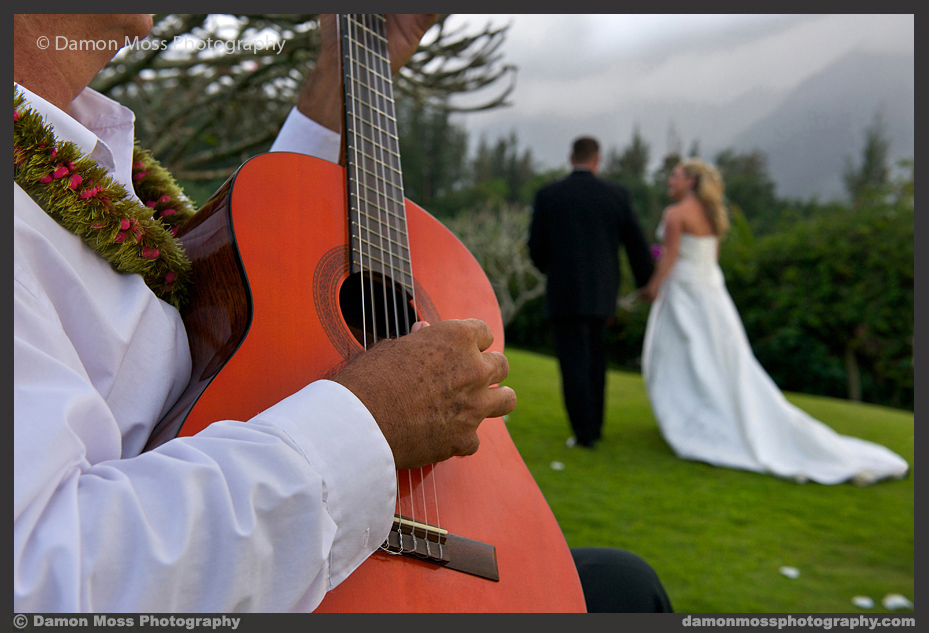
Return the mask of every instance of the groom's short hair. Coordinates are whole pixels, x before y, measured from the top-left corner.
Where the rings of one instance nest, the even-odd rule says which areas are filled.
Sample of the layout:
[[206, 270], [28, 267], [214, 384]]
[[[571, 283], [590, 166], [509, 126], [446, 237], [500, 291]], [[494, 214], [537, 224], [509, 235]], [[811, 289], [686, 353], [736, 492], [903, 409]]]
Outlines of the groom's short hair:
[[587, 162], [599, 153], [599, 144], [597, 140], [592, 137], [584, 136], [576, 139], [573, 144], [572, 153], [571, 158], [572, 162]]

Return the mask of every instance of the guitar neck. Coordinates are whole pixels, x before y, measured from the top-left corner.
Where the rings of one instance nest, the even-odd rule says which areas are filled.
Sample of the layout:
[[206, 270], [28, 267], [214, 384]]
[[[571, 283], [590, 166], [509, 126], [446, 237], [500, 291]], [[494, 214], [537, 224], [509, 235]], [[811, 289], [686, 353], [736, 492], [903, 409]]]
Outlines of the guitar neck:
[[341, 14], [340, 22], [345, 117], [346, 171], [348, 180], [349, 232], [351, 237], [352, 271], [380, 274], [412, 293], [413, 286], [398, 139], [386, 31], [386, 17], [380, 14]]

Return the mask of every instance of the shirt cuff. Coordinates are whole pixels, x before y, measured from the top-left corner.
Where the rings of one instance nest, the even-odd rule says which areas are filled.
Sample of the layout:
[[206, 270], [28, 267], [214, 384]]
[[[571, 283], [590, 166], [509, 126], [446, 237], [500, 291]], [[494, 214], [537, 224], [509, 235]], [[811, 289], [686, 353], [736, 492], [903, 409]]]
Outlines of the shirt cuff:
[[272, 423], [285, 431], [304, 454], [313, 468], [323, 476], [326, 489], [325, 498], [326, 510], [338, 527], [330, 555], [329, 591], [338, 585], [384, 542], [392, 525], [396, 499], [396, 472], [392, 453], [373, 417], [352, 392], [334, 381], [322, 380], [312, 383], [254, 418]]
[[292, 152], [312, 156], [337, 163], [341, 149], [341, 135], [307, 117], [294, 106], [288, 115], [276, 139], [270, 148], [270, 152]]

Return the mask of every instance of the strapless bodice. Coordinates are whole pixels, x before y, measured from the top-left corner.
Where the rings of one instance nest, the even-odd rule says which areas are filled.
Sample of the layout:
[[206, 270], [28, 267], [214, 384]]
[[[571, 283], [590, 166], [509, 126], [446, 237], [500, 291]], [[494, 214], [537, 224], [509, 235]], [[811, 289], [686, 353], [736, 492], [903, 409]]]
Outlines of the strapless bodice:
[[679, 258], [688, 260], [698, 265], [715, 264], [716, 260], [718, 239], [715, 235], [703, 236], [699, 236], [687, 233], [682, 233], [678, 254]]
[[[683, 281], [718, 284], [724, 281], [723, 275], [717, 261], [718, 239], [716, 235], [699, 236], [691, 233], [684, 232], [681, 236], [676, 260], [670, 276], [675, 279]], [[664, 226], [660, 225], [657, 234], [659, 238], [663, 238]]]

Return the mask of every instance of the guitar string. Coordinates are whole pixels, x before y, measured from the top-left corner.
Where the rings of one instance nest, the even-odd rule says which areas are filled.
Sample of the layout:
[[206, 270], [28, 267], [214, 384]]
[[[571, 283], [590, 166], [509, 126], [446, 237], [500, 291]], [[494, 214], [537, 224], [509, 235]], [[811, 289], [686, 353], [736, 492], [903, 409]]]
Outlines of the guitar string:
[[[361, 236], [363, 219], [361, 209], [361, 193], [357, 185], [358, 179], [358, 147], [356, 113], [357, 106], [355, 78], [354, 53], [351, 41], [352, 37], [348, 16], [343, 15], [340, 20], [340, 41], [342, 46], [343, 66], [343, 73], [348, 75], [345, 79], [346, 103], [344, 103], [347, 150], [354, 154], [346, 167], [350, 167], [349, 180], [349, 205], [356, 219], [357, 232], [355, 248], [350, 250], [357, 250], [360, 271], [364, 271], [364, 247]], [[362, 345], [364, 349], [368, 350], [367, 329], [367, 313], [363, 277], [360, 284], [361, 292]], [[350, 260], [354, 260], [354, 253], [349, 252]]]
[[[437, 487], [437, 465], [433, 464], [428, 467], [428, 474], [432, 484], [432, 495], [435, 519], [434, 520], [437, 527], [442, 525], [439, 510], [439, 497]], [[415, 284], [412, 272], [412, 263], [410, 266], [410, 288], [412, 299], [413, 309], [418, 316], [418, 308], [415, 291]], [[425, 473], [424, 469], [420, 469], [421, 487], [424, 509], [428, 509], [428, 503], [426, 499], [426, 490]], [[390, 102], [395, 104], [392, 82], [386, 82], [385, 93], [389, 94]], [[402, 163], [399, 159], [398, 154], [397, 170], [396, 177], [399, 181], [402, 188]], [[388, 60], [387, 71], [387, 77], [390, 77], [390, 69]], [[398, 143], [399, 139], [396, 129], [393, 130]], [[401, 208], [404, 212], [404, 222], [405, 220], [405, 202]], [[397, 148], [399, 152], [399, 144]]]
[[[361, 63], [358, 58], [362, 47], [359, 38], [359, 20], [351, 14], [344, 17], [349, 42], [348, 46], [349, 50], [350, 77], [353, 120], [354, 176], [356, 192], [361, 206], [362, 195], [365, 203], [369, 203], [369, 195], [372, 188], [365, 185], [363, 195], [361, 189], [361, 168], [362, 158], [372, 156], [361, 149], [361, 140], [365, 137], [359, 128], [363, 125], [364, 113], [358, 91], [361, 73]], [[358, 212], [365, 218], [358, 217], [359, 232], [358, 239], [360, 270], [361, 275], [367, 270], [372, 313], [372, 328], [375, 332], [374, 337], [376, 343], [376, 321], [374, 317], [373, 303], [374, 297], [372, 267], [364, 263], [364, 249], [361, 236], [361, 225], [363, 220], [368, 237], [373, 236], [370, 223], [372, 218], [367, 204], [366, 209]], [[397, 498], [396, 503], [398, 515], [404, 515], [402, 499], [400, 492], [400, 472], [396, 471]], [[372, 241], [366, 240], [369, 259], [373, 259], [372, 251], [374, 246]], [[364, 296], [364, 279], [362, 278], [361, 288], [363, 311], [366, 315]], [[404, 551], [402, 536], [399, 540], [399, 550]], [[367, 327], [365, 327], [365, 349], [367, 349]], [[408, 483], [412, 487], [412, 483], [407, 472]], [[411, 518], [415, 518], [415, 512], [410, 512]]]
[[[380, 95], [385, 101], [384, 107], [379, 110], [380, 114], [388, 123], [384, 126], [378, 126], [379, 133], [384, 134], [384, 128], [388, 128], [386, 134], [397, 142], [396, 152], [390, 152], [391, 156], [396, 157], [396, 166], [392, 173], [396, 181], [396, 189], [402, 192], [402, 162], [399, 157], [399, 140], [396, 127], [396, 119], [390, 116], [387, 111], [396, 113], [389, 56], [384, 56], [382, 60], [383, 71], [379, 76], [381, 80], [381, 86]], [[440, 526], [438, 493], [436, 483], [436, 468], [434, 464], [428, 469], [433, 488], [434, 521], [436, 526]], [[426, 495], [426, 468], [419, 468], [420, 488], [422, 495], [423, 509], [425, 514], [423, 522], [429, 524], [429, 505]], [[397, 215], [404, 224], [404, 235], [407, 235], [407, 253], [409, 246], [406, 223], [404, 197], [400, 195], [398, 204]], [[416, 302], [415, 285], [413, 278], [412, 263], [410, 263], [408, 273], [410, 280], [409, 284], [414, 312], [418, 310]], [[406, 331], [410, 330], [409, 315], [408, 310], [403, 309]], [[380, 142], [379, 147], [383, 148], [387, 145]], [[387, 45], [386, 35], [382, 41]]]
[[[392, 174], [395, 190], [403, 192], [402, 173], [402, 164], [399, 158], [399, 140], [397, 135], [396, 120], [386, 114], [389, 105], [389, 110], [395, 114], [395, 103], [393, 97], [389, 56], [385, 56], [382, 62], [381, 85], [381, 97], [386, 100], [384, 106], [381, 110], [385, 122], [385, 126], [378, 126], [378, 132], [383, 139], [384, 128], [387, 128], [387, 136], [393, 139], [396, 152], [390, 153], [395, 159], [396, 164]], [[407, 254], [409, 286], [414, 312], [417, 308], [412, 266], [409, 249], [409, 239], [407, 231], [404, 196], [399, 194], [396, 208], [397, 216], [402, 224], [402, 231], [405, 237]], [[424, 515], [422, 522], [428, 525], [430, 521], [424, 483], [424, 469], [419, 467], [419, 475]], [[409, 311], [403, 307], [404, 331], [409, 332], [411, 327]], [[411, 503], [415, 509], [411, 488]], [[385, 143], [381, 142], [378, 147], [385, 148]], [[382, 41], [387, 45], [386, 36]], [[409, 473], [411, 483], [413, 473]], [[430, 542], [426, 539], [426, 548]], [[435, 495], [433, 500], [437, 503]]]
[[[392, 134], [392, 121], [389, 114], [391, 102], [389, 76], [390, 70], [388, 58], [374, 52], [386, 44], [386, 38], [383, 33], [384, 19], [381, 15], [370, 15], [371, 29], [365, 33], [370, 45], [366, 48], [371, 80], [368, 85], [372, 103], [378, 100], [383, 100], [377, 107], [371, 106], [372, 137], [376, 137], [374, 145], [376, 182], [384, 184], [384, 205], [378, 208], [385, 218], [382, 222], [388, 235], [392, 229], [399, 229], [390, 222], [392, 215], [397, 223], [403, 220], [402, 207], [398, 207], [394, 213], [390, 212], [389, 205], [392, 198], [387, 193], [386, 188], [389, 183], [396, 189], [402, 190], [402, 183], [388, 182], [385, 155], [397, 156], [396, 152], [388, 152], [385, 145], [389, 139], [396, 143], [396, 134]], [[422, 523], [429, 524], [429, 514], [424, 483], [424, 471], [421, 466], [418, 470], [423, 512]], [[413, 486], [413, 472], [408, 472], [410, 491], [411, 517], [418, 521]], [[397, 301], [397, 293], [390, 293], [393, 305], [394, 322], [399, 329], [400, 323]], [[397, 269], [394, 265], [393, 240], [388, 240], [388, 258], [391, 269]], [[407, 311], [403, 309], [406, 332], [411, 328]]]
[[[364, 150], [365, 131], [364, 126], [371, 116], [365, 111], [371, 99], [361, 97], [368, 81], [361, 79], [366, 71], [365, 63], [361, 59], [366, 53], [367, 47], [361, 46], [357, 36], [358, 24], [354, 23], [356, 30], [356, 35], [354, 39], [356, 50], [356, 69], [359, 80], [355, 86], [361, 88], [356, 98], [355, 106], [358, 110], [359, 115], [356, 128], [356, 144], [359, 154]], [[368, 246], [368, 263], [367, 268], [371, 322], [372, 336], [376, 345], [378, 339], [378, 321], [376, 307], [376, 303], [374, 251], [376, 246], [371, 242]], [[378, 205], [376, 194], [372, 203], [372, 192], [366, 187], [363, 194], [364, 198], [363, 210], [368, 213], [372, 208], [377, 209]], [[360, 185], [363, 175], [361, 171], [362, 161], [360, 157], [356, 164], [357, 174], [356, 187], [359, 187], [359, 195], [361, 195]], [[384, 338], [389, 338], [389, 328], [385, 327]], [[372, 234], [368, 223], [368, 231], [369, 239]], [[366, 217], [366, 223], [371, 219]], [[376, 234], [381, 234], [379, 230]]]
[[[392, 307], [394, 323], [399, 335], [399, 320], [396, 294], [393, 289], [388, 293], [388, 281], [392, 281], [387, 269], [395, 270], [392, 241], [390, 237], [391, 229], [389, 210], [390, 196], [387, 190], [387, 180], [383, 157], [385, 152], [382, 127], [389, 122], [381, 122], [379, 118], [383, 116], [383, 108], [376, 108], [373, 102], [378, 92], [374, 87], [380, 74], [377, 70], [383, 71], [382, 66], [374, 56], [375, 45], [379, 43], [382, 47], [386, 41], [381, 34], [384, 25], [377, 21], [384, 19], [381, 15], [368, 14], [369, 26], [365, 30], [365, 36], [368, 44], [365, 48], [366, 68], [369, 79], [365, 84], [370, 97], [366, 100], [370, 113], [369, 123], [372, 129], [374, 160], [372, 172], [375, 184], [378, 218], [385, 228], [380, 235], [380, 252], [385, 253], [384, 244], [386, 235], [388, 264], [384, 269], [384, 283], [382, 284], [386, 327], [389, 336], [389, 315]], [[384, 219], [380, 219], [383, 213]]]
[[[385, 99], [395, 107], [389, 109], [396, 113], [392, 82], [389, 80], [391, 71], [389, 59], [388, 59], [383, 77], [388, 77], [383, 82], [383, 94]], [[427, 468], [433, 487], [434, 522], [436, 526], [440, 526], [438, 495], [436, 485], [435, 464]], [[423, 508], [425, 514], [423, 523], [430, 524], [429, 505], [426, 495], [426, 476], [427, 472], [425, 468], [419, 469]], [[413, 307], [414, 311], [418, 309], [416, 302], [415, 287], [412, 272], [412, 264], [410, 264], [409, 277]], [[402, 163], [397, 154], [397, 164], [394, 177], [398, 179], [398, 186], [402, 191]], [[395, 118], [389, 132], [399, 144]], [[403, 212], [403, 219], [405, 223], [405, 202], [401, 199], [399, 211]], [[404, 310], [407, 332], [410, 327], [408, 311]]]
[[[394, 216], [402, 227], [394, 227], [407, 239], [406, 250], [409, 257], [409, 246], [405, 212], [405, 201], [403, 196], [402, 165], [399, 155], [398, 137], [395, 118], [389, 112], [396, 112], [394, 99], [389, 56], [375, 54], [381, 59], [380, 72], [376, 74], [380, 81], [377, 93], [384, 105], [376, 110], [377, 115], [384, 120], [384, 124], [375, 127], [383, 142], [377, 144], [381, 151], [395, 160], [395, 166], [391, 165], [390, 173], [394, 181], [394, 189], [400, 194], [396, 196], [397, 212]], [[430, 524], [429, 503], [426, 497], [426, 468], [419, 468], [420, 488], [424, 515], [423, 523]], [[441, 525], [436, 480], [435, 465], [428, 468], [433, 489], [432, 494], [436, 526]], [[410, 259], [401, 257], [408, 265], [409, 289], [414, 313], [418, 311], [411, 264]], [[409, 310], [402, 309], [406, 333], [411, 327]], [[387, 151], [387, 143], [382, 140], [385, 135], [395, 143], [391, 151]], [[383, 30], [379, 36], [383, 46], [387, 44], [387, 40]], [[378, 16], [381, 26], [385, 24], [384, 16]], [[383, 159], [380, 163], [383, 169], [389, 163]], [[391, 248], [391, 263], [393, 263], [393, 253]], [[385, 210], [389, 214], [386, 205]]]
[[[371, 49], [369, 38], [370, 27], [363, 23], [359, 25], [359, 20], [351, 18], [354, 39], [359, 51], [359, 58], [363, 50], [366, 56], [363, 66], [365, 80], [362, 85], [366, 92], [364, 103], [359, 105], [360, 111], [364, 113], [364, 121], [359, 126], [359, 133], [363, 138], [365, 134], [363, 127], [365, 123], [370, 126], [373, 132], [375, 127], [373, 117], [375, 110], [370, 102], [373, 90], [370, 84], [371, 70], [369, 61], [367, 57]], [[379, 145], [374, 138], [369, 138], [372, 150], [361, 152], [363, 157], [369, 160], [373, 168], [365, 168], [366, 176], [373, 180], [374, 186], [369, 185], [367, 178], [365, 183], [366, 199], [369, 194], [380, 197], [380, 179], [377, 173], [378, 160], [376, 154]], [[376, 235], [381, 238], [381, 252], [383, 256], [383, 235], [385, 231], [389, 231], [389, 227], [381, 217], [381, 204], [366, 208], [367, 213], [374, 212], [377, 217], [370, 218], [381, 225]], [[403, 509], [402, 498], [400, 494], [400, 474], [397, 470], [397, 514], [404, 515]], [[385, 276], [382, 286], [384, 302], [384, 315], [386, 321], [388, 313], [386, 286], [387, 274], [386, 266], [384, 270]], [[370, 18], [369, 14], [359, 14], [362, 22]], [[374, 246], [374, 236], [369, 232], [370, 245]], [[360, 42], [359, 32], [364, 35], [364, 46]], [[400, 550], [403, 551], [403, 538], [399, 538]], [[359, 69], [358, 76], [362, 77], [362, 69]], [[411, 512], [411, 517], [415, 519], [415, 512]], [[389, 325], [386, 329], [389, 337]], [[357, 62], [361, 67], [360, 58]]]
[[[364, 240], [361, 235], [361, 218], [357, 221], [358, 230], [359, 260], [364, 271], [364, 252], [363, 243], [367, 245], [369, 263], [378, 260], [384, 269], [386, 281], [388, 269], [405, 273], [409, 278], [409, 284], [403, 278], [400, 283], [401, 298], [406, 302], [401, 289], [408, 286], [414, 312], [418, 314], [410, 258], [394, 254], [394, 244], [400, 252], [404, 246], [390, 236], [391, 230], [408, 240], [405, 222], [405, 204], [402, 196], [402, 174], [400, 170], [399, 155], [386, 147], [384, 136], [396, 142], [396, 120], [391, 118], [388, 111], [393, 101], [388, 58], [377, 54], [373, 41], [381, 41], [380, 48], [386, 44], [386, 38], [383, 34], [384, 16], [367, 16], [380, 23], [367, 21], [361, 24], [354, 17], [347, 17], [349, 39], [356, 45], [351, 50], [352, 113], [356, 116], [352, 127], [356, 197], [360, 204], [363, 200], [366, 209], [373, 206], [379, 217], [374, 217], [358, 209], [359, 215], [364, 215], [365, 231], [372, 237], [369, 221], [373, 220], [387, 229], [382, 233], [378, 233], [381, 242], [380, 253], [385, 254], [383, 246], [386, 240], [389, 264], [374, 256], [372, 250], [378, 247], [370, 240]], [[360, 99], [355, 92], [358, 86], [357, 82], [362, 74], [382, 82], [380, 89], [376, 89], [371, 80], [363, 84], [369, 98], [364, 100], [367, 109], [359, 110]], [[398, 312], [402, 312], [406, 333], [410, 330], [409, 310], [397, 308], [397, 292], [389, 292], [393, 304], [394, 322], [399, 329], [400, 321]], [[428, 524], [429, 518], [424, 467], [419, 469], [420, 488], [425, 516], [422, 522]], [[435, 510], [435, 525], [440, 525], [435, 465], [430, 470]], [[410, 517], [416, 521], [412, 471], [406, 471], [410, 502]], [[359, 43], [358, 30], [364, 33], [368, 45], [363, 47], [367, 63], [361, 64], [355, 50]], [[389, 322], [388, 294], [385, 282], [383, 286], [384, 298], [385, 322]], [[366, 151], [359, 139], [370, 141], [378, 156], [373, 156]], [[361, 180], [362, 170], [379, 186], [372, 187]], [[374, 162], [375, 170], [363, 169], [361, 158]], [[399, 494], [400, 476], [397, 471], [398, 500], [398, 514], [402, 514], [402, 502]], [[363, 123], [367, 123], [376, 139], [366, 137]], [[373, 97], [381, 98], [385, 102], [377, 108], [371, 102]], [[372, 303], [372, 325], [376, 342], [376, 320]], [[393, 264], [395, 258], [407, 264], [407, 270]], [[358, 120], [360, 111], [369, 114], [360, 125]], [[397, 162], [396, 168], [382, 157], [393, 157]], [[391, 202], [397, 205], [397, 212], [392, 212], [389, 207]], [[378, 204], [371, 204], [369, 194], [373, 194]], [[388, 184], [395, 189], [392, 193], [387, 191]], [[391, 183], [388, 173], [396, 180]], [[366, 312], [362, 295], [363, 313]], [[371, 287], [371, 300], [375, 295]], [[379, 204], [382, 196], [385, 204]], [[389, 326], [385, 333], [389, 338]], [[373, 283], [369, 273], [369, 284]], [[398, 191], [401, 195], [391, 195]]]
[[[372, 234], [370, 222], [371, 218], [368, 212], [372, 206], [369, 189], [362, 190], [362, 160], [364, 135], [363, 126], [365, 119], [364, 104], [358, 87], [363, 87], [360, 77], [363, 66], [358, 59], [362, 51], [357, 34], [357, 23], [353, 20], [349, 20], [353, 28], [351, 32], [351, 47], [353, 80], [352, 84], [353, 92], [352, 110], [355, 114], [353, 125], [355, 156], [355, 189], [359, 201], [358, 213], [365, 216], [365, 228], [369, 238]], [[374, 243], [367, 241], [367, 264], [362, 261], [363, 256], [359, 257], [360, 264], [359, 271], [361, 275], [361, 290], [364, 304], [365, 271], [367, 271], [368, 296], [369, 302], [372, 346], [378, 342], [378, 326], [375, 305], [375, 299], [373, 254]], [[363, 253], [364, 249], [359, 229], [358, 250]], [[367, 327], [364, 334], [367, 335]], [[365, 349], [369, 349], [366, 343]]]

